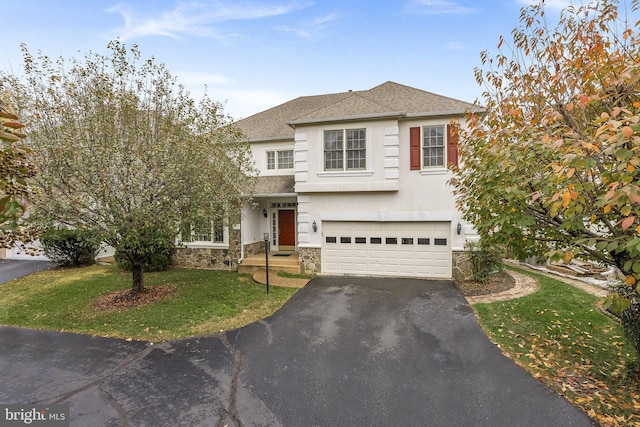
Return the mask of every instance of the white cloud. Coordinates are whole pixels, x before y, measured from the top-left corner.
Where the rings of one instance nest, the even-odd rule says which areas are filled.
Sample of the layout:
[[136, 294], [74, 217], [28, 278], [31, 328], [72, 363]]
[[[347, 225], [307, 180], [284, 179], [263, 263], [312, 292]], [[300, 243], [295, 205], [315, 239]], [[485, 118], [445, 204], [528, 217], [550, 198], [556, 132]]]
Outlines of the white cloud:
[[286, 26], [278, 26], [276, 29], [281, 32], [290, 33], [302, 38], [311, 38], [312, 34], [307, 28], [297, 28]]
[[196, 102], [200, 101], [206, 93], [209, 98], [223, 104], [225, 113], [229, 115], [236, 121], [288, 101], [296, 97], [290, 94], [271, 90], [250, 90], [236, 89], [236, 81], [220, 74], [204, 72], [180, 71], [173, 74], [178, 78], [178, 83], [182, 84]]
[[119, 4], [107, 10], [121, 15], [124, 21], [124, 26], [116, 29], [118, 37], [123, 40], [146, 36], [163, 36], [175, 38], [180, 38], [184, 35], [194, 35], [203, 37], [216, 38], [221, 37], [212, 27], [213, 23], [234, 20], [250, 20], [282, 15], [307, 7], [307, 4], [299, 4], [295, 2], [279, 4], [268, 4], [246, 1], [235, 2], [231, 1], [212, 1], [208, 2], [186, 2], [178, 3], [174, 9], [159, 12], [154, 16], [138, 14], [126, 5]]
[[315, 19], [307, 23], [301, 25], [297, 27], [287, 26], [280, 26], [276, 28], [282, 32], [291, 33], [303, 38], [310, 38], [327, 28], [330, 24], [339, 19], [335, 14], [330, 14]]
[[427, 14], [467, 14], [475, 12], [474, 8], [461, 5], [457, 1], [443, 0], [411, 0], [406, 9], [411, 12], [417, 12]]
[[312, 25], [317, 26], [328, 24], [337, 20], [338, 16], [334, 14], [330, 14], [325, 16], [318, 18], [313, 21]]

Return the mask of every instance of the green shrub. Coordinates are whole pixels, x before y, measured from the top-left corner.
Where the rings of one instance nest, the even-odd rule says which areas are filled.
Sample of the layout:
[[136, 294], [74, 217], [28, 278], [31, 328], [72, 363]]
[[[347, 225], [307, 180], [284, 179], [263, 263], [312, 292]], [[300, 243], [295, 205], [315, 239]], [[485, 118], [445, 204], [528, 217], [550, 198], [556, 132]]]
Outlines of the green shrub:
[[100, 240], [98, 234], [91, 230], [67, 229], [51, 229], [44, 233], [40, 238], [44, 254], [52, 261], [60, 266], [69, 267], [93, 264], [100, 247]]
[[502, 262], [501, 251], [496, 248], [487, 246], [476, 242], [469, 242], [468, 245], [469, 249], [468, 252], [473, 274], [474, 280], [481, 283], [485, 283], [492, 273], [503, 271], [504, 267]]
[[[154, 241], [153, 248], [154, 252], [149, 255], [144, 265], [144, 271], [148, 272], [161, 271], [165, 271], [170, 269], [172, 257], [175, 252], [175, 245], [171, 239], [158, 239]], [[127, 271], [131, 271], [131, 262], [116, 248], [114, 256], [115, 260], [121, 268]]]

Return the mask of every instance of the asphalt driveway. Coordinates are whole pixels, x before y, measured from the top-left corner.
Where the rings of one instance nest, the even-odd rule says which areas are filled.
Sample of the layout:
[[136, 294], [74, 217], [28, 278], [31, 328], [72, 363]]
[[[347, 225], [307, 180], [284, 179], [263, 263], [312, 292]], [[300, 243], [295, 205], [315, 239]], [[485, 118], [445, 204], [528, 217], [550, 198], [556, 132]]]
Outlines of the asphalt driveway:
[[484, 335], [464, 298], [449, 282], [439, 281], [316, 277], [275, 315], [244, 328], [214, 336], [156, 344], [0, 327], [0, 403], [70, 403], [71, 425], [188, 426], [234, 425], [255, 426], [572, 426], [592, 426], [587, 416], [538, 382], [504, 356]]
[[4, 259], [0, 259], [0, 284], [16, 278], [21, 277], [43, 270], [50, 268], [54, 265], [52, 262], [44, 260], [24, 260]]

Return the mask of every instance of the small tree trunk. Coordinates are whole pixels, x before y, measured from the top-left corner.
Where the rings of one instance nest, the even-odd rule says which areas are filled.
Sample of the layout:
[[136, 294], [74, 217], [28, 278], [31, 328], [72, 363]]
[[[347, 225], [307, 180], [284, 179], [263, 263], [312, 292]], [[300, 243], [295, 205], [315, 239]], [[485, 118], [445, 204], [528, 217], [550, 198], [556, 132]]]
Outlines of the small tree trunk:
[[141, 293], [144, 289], [144, 264], [132, 263], [131, 269], [132, 269], [133, 282], [132, 287], [132, 292], [137, 293]]

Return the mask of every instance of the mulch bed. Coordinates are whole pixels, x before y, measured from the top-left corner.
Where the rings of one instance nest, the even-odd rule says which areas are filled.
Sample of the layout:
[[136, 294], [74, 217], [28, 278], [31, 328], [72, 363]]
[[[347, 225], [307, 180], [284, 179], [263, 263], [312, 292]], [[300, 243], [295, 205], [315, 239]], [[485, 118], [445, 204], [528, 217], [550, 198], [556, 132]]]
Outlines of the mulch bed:
[[499, 273], [491, 274], [486, 282], [482, 283], [473, 281], [472, 282], [456, 283], [456, 285], [465, 296], [474, 296], [491, 294], [505, 291], [514, 287], [515, 285], [515, 280], [512, 276], [505, 272], [501, 272]]
[[163, 285], [161, 286], [145, 287], [142, 292], [133, 292], [129, 289], [101, 296], [92, 305], [93, 308], [100, 311], [107, 311], [125, 309], [136, 307], [140, 307], [150, 303], [159, 301], [167, 297], [176, 291], [176, 287], [172, 285]]

